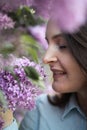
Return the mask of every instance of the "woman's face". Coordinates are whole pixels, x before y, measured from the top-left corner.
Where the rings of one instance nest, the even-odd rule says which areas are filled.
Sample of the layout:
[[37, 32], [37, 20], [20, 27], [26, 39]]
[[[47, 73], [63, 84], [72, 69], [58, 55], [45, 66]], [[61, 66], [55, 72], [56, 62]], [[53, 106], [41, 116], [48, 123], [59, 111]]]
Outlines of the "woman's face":
[[57, 92], [64, 93], [73, 92], [77, 92], [83, 89], [86, 84], [87, 84], [86, 77], [84, 75], [82, 70], [71, 53], [68, 47], [68, 45], [64, 38], [63, 37], [61, 32], [57, 26], [51, 21], [49, 21], [47, 27], [46, 33], [46, 37], [48, 44], [48, 48], [45, 55], [43, 61], [45, 62], [43, 63], [49, 64], [50, 68], [53, 73], [53, 82], [52, 86], [55, 91]]

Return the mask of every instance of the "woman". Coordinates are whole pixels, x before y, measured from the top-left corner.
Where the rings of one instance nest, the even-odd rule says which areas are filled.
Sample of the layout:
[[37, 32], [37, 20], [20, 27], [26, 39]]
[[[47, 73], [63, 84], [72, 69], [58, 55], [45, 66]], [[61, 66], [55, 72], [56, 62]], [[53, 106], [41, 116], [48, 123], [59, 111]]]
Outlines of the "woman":
[[86, 39], [87, 31], [87, 26], [83, 27], [75, 34], [66, 34], [61, 32], [61, 31], [56, 25], [54, 21], [50, 20], [48, 23], [46, 33], [46, 38], [48, 42], [48, 48], [43, 60], [45, 64], [49, 64], [51, 71], [52, 69], [53, 75], [53, 82], [52, 86], [55, 91], [61, 93], [60, 97], [57, 96], [57, 95], [53, 97], [49, 96], [48, 97], [43, 95], [37, 100], [37, 106], [35, 110], [27, 113], [20, 127], [20, 130], [45, 130], [52, 130], [56, 129], [61, 130], [65, 129], [70, 130], [70, 129], [75, 130], [86, 130], [87, 124], [86, 118], [87, 110], [87, 101], [86, 103], [87, 95], [87, 45], [87, 37]]
[[[49, 96], [45, 95], [41, 95], [36, 101], [36, 107], [34, 110], [30, 111], [27, 112], [20, 126], [19, 130], [64, 130], [62, 129], [69, 130], [86, 130], [87, 126], [87, 75], [87, 27], [86, 23], [83, 27], [81, 27], [77, 33], [69, 34], [67, 34], [61, 31], [57, 26], [53, 20], [50, 20], [48, 23], [46, 33], [46, 39], [48, 43], [48, 48], [45, 55], [43, 60], [45, 64], [49, 64], [50, 68], [53, 73], [53, 82], [52, 86], [54, 90], [58, 93], [60, 93], [60, 95]], [[12, 124], [8, 127], [3, 130], [11, 130], [9, 129], [12, 125]]]

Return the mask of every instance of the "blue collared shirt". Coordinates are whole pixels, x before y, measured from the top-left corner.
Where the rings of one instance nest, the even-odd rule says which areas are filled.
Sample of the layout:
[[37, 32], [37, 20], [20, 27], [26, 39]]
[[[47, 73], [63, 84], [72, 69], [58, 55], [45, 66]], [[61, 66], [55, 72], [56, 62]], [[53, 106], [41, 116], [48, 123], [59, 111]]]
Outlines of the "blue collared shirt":
[[14, 120], [11, 125], [10, 125], [3, 129], [6, 130], [18, 130], [18, 126], [16, 120], [14, 118]]
[[42, 95], [37, 99], [36, 108], [34, 110], [30, 111], [27, 112], [24, 119], [23, 120], [20, 126], [20, 129], [18, 130], [87, 130], [87, 118], [81, 110], [76, 101], [76, 99], [74, 95], [72, 95], [67, 105], [63, 108], [62, 109], [57, 106], [56, 107], [51, 105], [48, 101], [47, 99], [47, 95]]

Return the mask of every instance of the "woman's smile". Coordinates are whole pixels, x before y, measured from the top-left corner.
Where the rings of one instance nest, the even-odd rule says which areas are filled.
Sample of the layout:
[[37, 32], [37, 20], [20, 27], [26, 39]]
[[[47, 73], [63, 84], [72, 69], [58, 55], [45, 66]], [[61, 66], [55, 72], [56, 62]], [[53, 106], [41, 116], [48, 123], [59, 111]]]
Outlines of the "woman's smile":
[[53, 78], [55, 81], [61, 79], [59, 78], [64, 78], [62, 77], [66, 76], [66, 72], [61, 70], [55, 69], [51, 69], [51, 70], [53, 73]]

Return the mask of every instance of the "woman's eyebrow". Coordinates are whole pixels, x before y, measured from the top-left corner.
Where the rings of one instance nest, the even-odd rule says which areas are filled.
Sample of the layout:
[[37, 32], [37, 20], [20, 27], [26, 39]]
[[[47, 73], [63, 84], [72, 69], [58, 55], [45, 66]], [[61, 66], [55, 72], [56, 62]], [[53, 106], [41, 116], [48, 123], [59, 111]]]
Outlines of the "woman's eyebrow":
[[[58, 38], [58, 37], [62, 37], [64, 35], [60, 34], [55, 34], [57, 35], [52, 36], [52, 40], [53, 38], [54, 40]], [[45, 38], [48, 42], [48, 38], [46, 37]]]
[[52, 39], [54, 39], [54, 40], [63, 36], [62, 34], [57, 34], [53, 36]]
[[[53, 36], [52, 35], [52, 39], [55, 40], [62, 37], [64, 35], [62, 34], [57, 34]], [[48, 44], [49, 42], [49, 41], [47, 37], [45, 37], [45, 38], [47, 42]]]

